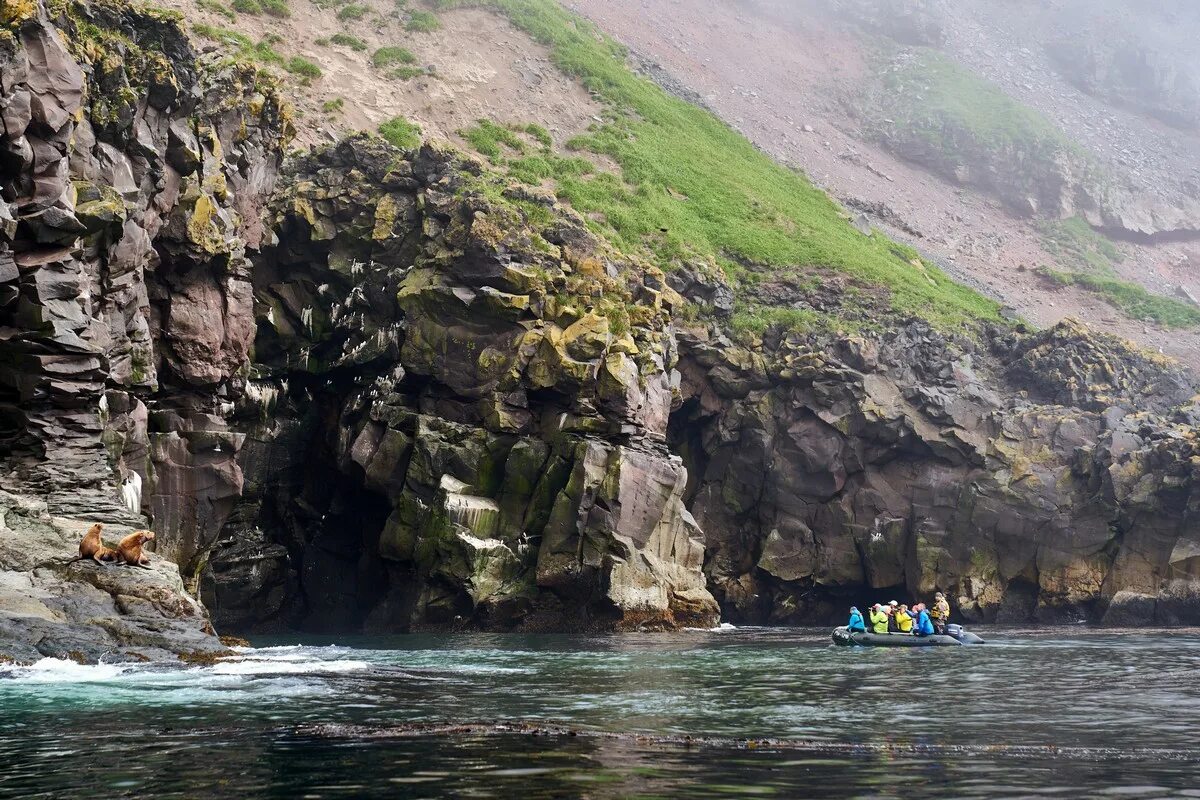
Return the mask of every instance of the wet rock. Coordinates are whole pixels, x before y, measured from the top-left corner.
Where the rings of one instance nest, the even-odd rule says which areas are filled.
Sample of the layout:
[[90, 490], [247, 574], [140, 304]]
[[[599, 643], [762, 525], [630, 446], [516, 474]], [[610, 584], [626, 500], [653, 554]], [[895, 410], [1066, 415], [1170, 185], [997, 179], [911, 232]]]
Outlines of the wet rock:
[[[43, 657], [68, 658], [84, 662], [160, 659], [199, 653], [219, 654], [227, 651], [214, 633], [205, 608], [186, 592], [176, 565], [151, 554], [151, 567], [147, 569], [75, 560], [79, 542], [91, 521], [50, 516], [44, 502], [0, 491], [0, 654], [21, 662], [31, 662]], [[112, 525], [104, 529], [103, 538], [112, 544], [132, 530], [127, 526]]]

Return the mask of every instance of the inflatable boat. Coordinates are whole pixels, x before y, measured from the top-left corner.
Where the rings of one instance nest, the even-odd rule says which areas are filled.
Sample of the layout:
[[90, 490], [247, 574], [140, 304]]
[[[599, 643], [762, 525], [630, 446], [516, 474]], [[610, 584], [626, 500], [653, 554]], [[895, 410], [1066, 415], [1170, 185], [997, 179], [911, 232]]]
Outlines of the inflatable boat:
[[844, 626], [836, 628], [833, 632], [832, 637], [835, 644], [843, 646], [910, 647], [955, 646], [974, 644], [983, 644], [984, 640], [978, 636], [965, 630], [960, 625], [947, 625], [947, 633], [943, 635], [933, 635], [921, 637], [910, 634], [900, 633], [877, 634], [868, 632], [851, 632]]

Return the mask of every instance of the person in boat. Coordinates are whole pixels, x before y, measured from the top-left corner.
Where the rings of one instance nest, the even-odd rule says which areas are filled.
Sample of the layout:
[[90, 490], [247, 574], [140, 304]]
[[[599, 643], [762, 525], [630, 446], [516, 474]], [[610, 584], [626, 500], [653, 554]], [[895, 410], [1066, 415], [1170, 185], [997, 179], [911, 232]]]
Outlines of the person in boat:
[[877, 634], [888, 634], [889, 615], [880, 604], [876, 603], [869, 611], [869, 615], [871, 626], [871, 632]]
[[929, 612], [924, 603], [918, 603], [913, 609], [916, 613], [914, 628], [913, 633], [918, 636], [928, 636], [935, 634], [935, 629], [932, 623]]
[[899, 633], [910, 634], [913, 632], [915, 620], [913, 616], [910, 612], [907, 604], [900, 604], [893, 616], [896, 624], [896, 628]]
[[850, 607], [850, 615], [847, 627], [848, 631], [852, 633], [856, 632], [865, 633], [866, 629], [864, 619], [861, 613], [855, 606]]
[[894, 633], [899, 631], [896, 618], [896, 612], [898, 611], [899, 605], [897, 601], [891, 600], [885, 610], [889, 616], [889, 632]]
[[950, 607], [948, 602], [942, 592], [936, 592], [933, 607], [929, 612], [934, 628], [938, 634], [945, 634], [950, 612]]

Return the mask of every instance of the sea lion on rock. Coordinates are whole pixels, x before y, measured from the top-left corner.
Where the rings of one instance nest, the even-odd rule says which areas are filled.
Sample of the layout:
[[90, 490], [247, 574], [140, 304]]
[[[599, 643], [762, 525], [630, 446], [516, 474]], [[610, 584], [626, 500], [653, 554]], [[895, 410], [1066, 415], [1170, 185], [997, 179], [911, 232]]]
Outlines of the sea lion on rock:
[[150, 559], [143, 553], [143, 546], [145, 542], [154, 540], [155, 534], [150, 530], [135, 531], [121, 540], [118, 545], [116, 554], [118, 562], [134, 566], [149, 567]]
[[98, 563], [117, 561], [118, 552], [104, 545], [101, 538], [102, 524], [96, 523], [91, 526], [81, 541], [79, 547], [79, 560], [91, 559]]

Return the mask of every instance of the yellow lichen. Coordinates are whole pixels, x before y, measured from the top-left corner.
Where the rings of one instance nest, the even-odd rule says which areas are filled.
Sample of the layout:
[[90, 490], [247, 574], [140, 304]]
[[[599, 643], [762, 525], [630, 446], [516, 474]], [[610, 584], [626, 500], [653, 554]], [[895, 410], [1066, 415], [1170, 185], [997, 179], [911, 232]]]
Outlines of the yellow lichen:
[[385, 193], [376, 204], [375, 215], [375, 222], [371, 238], [376, 241], [384, 241], [392, 236], [399, 210], [398, 204], [393, 196]]
[[0, 8], [0, 24], [16, 29], [24, 22], [36, 16], [38, 11], [38, 0], [5, 0]]

